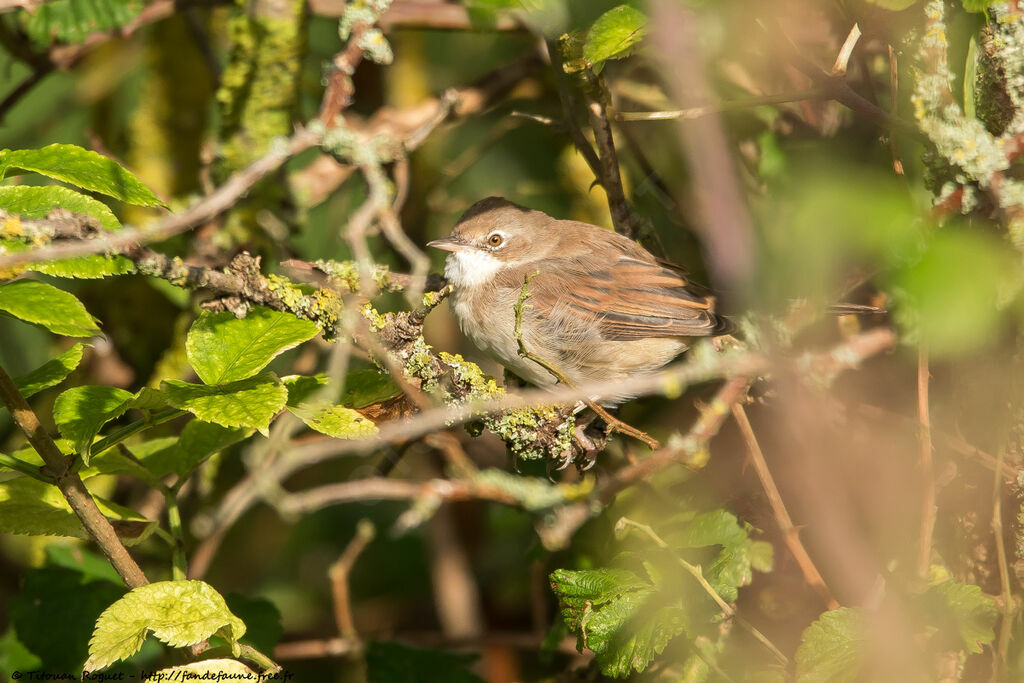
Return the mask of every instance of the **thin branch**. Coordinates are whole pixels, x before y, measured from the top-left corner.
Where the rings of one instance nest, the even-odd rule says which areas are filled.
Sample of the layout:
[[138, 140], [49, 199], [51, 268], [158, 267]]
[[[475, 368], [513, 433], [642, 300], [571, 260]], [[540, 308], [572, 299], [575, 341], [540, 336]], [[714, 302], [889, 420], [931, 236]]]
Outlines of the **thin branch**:
[[[514, 12], [500, 11], [494, 13], [493, 21], [485, 23], [474, 23], [471, 19], [470, 12], [465, 6], [441, 0], [393, 0], [389, 7], [380, 17], [378, 24], [385, 32], [394, 29], [470, 30], [507, 31], [524, 28]], [[309, 0], [310, 10], [313, 14], [326, 17], [340, 17], [346, 5], [345, 0]]]
[[370, 477], [329, 484], [299, 492], [289, 494], [277, 502], [278, 509], [284, 514], [299, 515], [344, 503], [386, 500], [435, 500], [441, 502], [460, 502], [474, 500], [483, 500], [513, 506], [520, 506], [521, 502], [500, 488], [464, 480], [436, 478], [420, 482], [399, 480], [385, 477]]
[[109, 520], [102, 514], [79, 476], [70, 472], [69, 463], [40, 423], [38, 417], [18, 390], [10, 376], [0, 366], [0, 399], [9, 410], [15, 423], [25, 434], [29, 442], [44, 461], [46, 473], [54, 477], [57, 486], [85, 529], [95, 541], [129, 588], [134, 588], [148, 584], [147, 578], [121, 542]]
[[674, 110], [639, 112], [616, 112], [614, 118], [618, 121], [626, 122], [671, 120], [680, 119], [694, 119], [715, 114], [748, 109], [754, 107], [808, 100], [820, 99], [828, 96], [826, 89], [821, 87], [810, 88], [810, 89], [793, 92], [753, 97], [723, 102], [716, 104]]
[[[1008, 651], [1017, 605], [1013, 598], [1003, 530], [1002, 515], [1002, 483], [997, 466], [993, 481], [993, 512], [991, 524], [996, 546], [997, 563], [999, 571], [1001, 591], [1001, 601], [1000, 610], [1002, 614], [998, 644], [995, 650], [997, 656], [995, 680], [999, 680], [999, 671], [1007, 666]], [[1005, 447], [1000, 447], [997, 458], [998, 466], [1002, 465], [1005, 454]]]
[[9, 111], [40, 82], [52, 71], [52, 67], [48, 65], [44, 65], [34, 69], [23, 81], [8, 93], [0, 103], [0, 124], [4, 121]]
[[928, 351], [923, 342], [918, 351], [917, 376], [917, 387], [920, 454], [919, 461], [923, 489], [917, 563], [918, 577], [923, 580], [927, 579], [930, 566], [931, 550], [936, 516], [935, 495], [935, 479], [933, 461], [933, 451], [929, 405], [929, 370]]
[[830, 610], [840, 606], [833, 596], [800, 540], [798, 529], [793, 523], [771, 474], [755, 434], [742, 404], [738, 402], [731, 405], [731, 410], [747, 446], [748, 453], [763, 487], [787, 546], [797, 562], [806, 581], [819, 595]]
[[376, 535], [375, 526], [368, 519], [362, 519], [357, 523], [355, 534], [338, 559], [331, 565], [329, 572], [333, 601], [335, 620], [340, 636], [349, 642], [361, 643], [356, 630], [351, 611], [349, 576], [354, 565], [359, 556]]
[[838, 54], [831, 71], [832, 76], [843, 76], [847, 73], [848, 63], [855, 47], [862, 34], [860, 29], [859, 24], [855, 23], [849, 32]]

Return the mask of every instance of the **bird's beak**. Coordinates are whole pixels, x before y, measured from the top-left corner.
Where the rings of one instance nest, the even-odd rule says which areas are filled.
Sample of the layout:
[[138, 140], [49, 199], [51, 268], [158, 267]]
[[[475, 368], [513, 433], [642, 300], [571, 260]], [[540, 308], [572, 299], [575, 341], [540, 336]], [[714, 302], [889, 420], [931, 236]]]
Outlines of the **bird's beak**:
[[463, 249], [469, 246], [454, 236], [451, 236], [439, 239], [428, 242], [426, 246], [453, 252]]

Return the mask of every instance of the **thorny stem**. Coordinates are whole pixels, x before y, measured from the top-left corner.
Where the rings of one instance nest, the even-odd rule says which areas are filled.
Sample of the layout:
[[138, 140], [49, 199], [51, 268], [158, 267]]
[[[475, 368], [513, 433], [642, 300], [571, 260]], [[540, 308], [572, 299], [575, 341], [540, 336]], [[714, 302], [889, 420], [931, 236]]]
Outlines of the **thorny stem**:
[[104, 554], [129, 588], [134, 588], [148, 584], [147, 578], [121, 542], [109, 520], [102, 514], [79, 476], [69, 470], [68, 462], [41, 424], [38, 417], [21, 394], [7, 372], [0, 365], [0, 399], [8, 408], [16, 425], [24, 432], [29, 442], [46, 463], [45, 469], [55, 478], [55, 483], [89, 535], [95, 540]]
[[[770, 651], [782, 666], [788, 666], [788, 659], [768, 638], [755, 627], [738, 615], [733, 607], [722, 598], [704, 576], [700, 566], [691, 564], [681, 557], [672, 552], [675, 558], [682, 567], [695, 578], [708, 595], [713, 599], [727, 618], [732, 618], [750, 633]], [[671, 548], [650, 526], [622, 517], [616, 524], [616, 530], [620, 530], [630, 527], [637, 529], [649, 537], [656, 545], [665, 550], [671, 552]]]
[[[522, 328], [522, 318], [525, 301], [529, 296], [528, 287], [531, 280], [537, 273], [526, 276], [515, 309], [515, 325], [514, 332], [517, 342], [519, 355], [538, 364], [551, 374], [559, 382], [571, 388], [575, 387], [563, 373], [554, 366], [528, 350], [523, 339]], [[616, 431], [633, 437], [643, 442], [653, 450], [660, 448], [659, 442], [651, 437], [645, 432], [625, 423], [611, 415], [601, 406], [588, 398], [582, 398], [583, 402], [604, 420], [609, 432]]]

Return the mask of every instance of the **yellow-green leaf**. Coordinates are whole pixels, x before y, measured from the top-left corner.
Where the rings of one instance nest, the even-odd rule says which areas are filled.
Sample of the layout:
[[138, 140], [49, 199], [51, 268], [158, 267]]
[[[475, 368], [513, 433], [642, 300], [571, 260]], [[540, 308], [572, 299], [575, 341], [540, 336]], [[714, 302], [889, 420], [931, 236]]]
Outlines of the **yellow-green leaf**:
[[95, 320], [76, 297], [49, 284], [32, 280], [18, 280], [0, 286], [0, 311], [18, 319], [44, 328], [56, 334], [74, 337], [89, 337], [99, 334], [100, 330]]
[[78, 365], [81, 361], [84, 349], [89, 344], [77, 343], [57, 357], [45, 363], [31, 372], [15, 378], [14, 381], [23, 397], [27, 399], [39, 392], [62, 382]]
[[177, 380], [165, 380], [160, 386], [171, 406], [191, 412], [200, 419], [227, 427], [239, 427], [256, 429], [265, 433], [274, 414], [286, 406], [288, 391], [272, 373], [263, 373], [254, 377], [216, 385], [193, 384]]

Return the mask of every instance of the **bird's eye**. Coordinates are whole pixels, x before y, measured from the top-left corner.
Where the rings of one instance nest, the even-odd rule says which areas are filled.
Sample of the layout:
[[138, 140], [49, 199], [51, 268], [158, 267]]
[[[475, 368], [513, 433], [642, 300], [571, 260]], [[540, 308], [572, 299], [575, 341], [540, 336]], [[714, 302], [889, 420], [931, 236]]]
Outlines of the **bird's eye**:
[[494, 247], [500, 246], [503, 242], [503, 238], [499, 233], [494, 233], [489, 236], [487, 241], [489, 246]]

